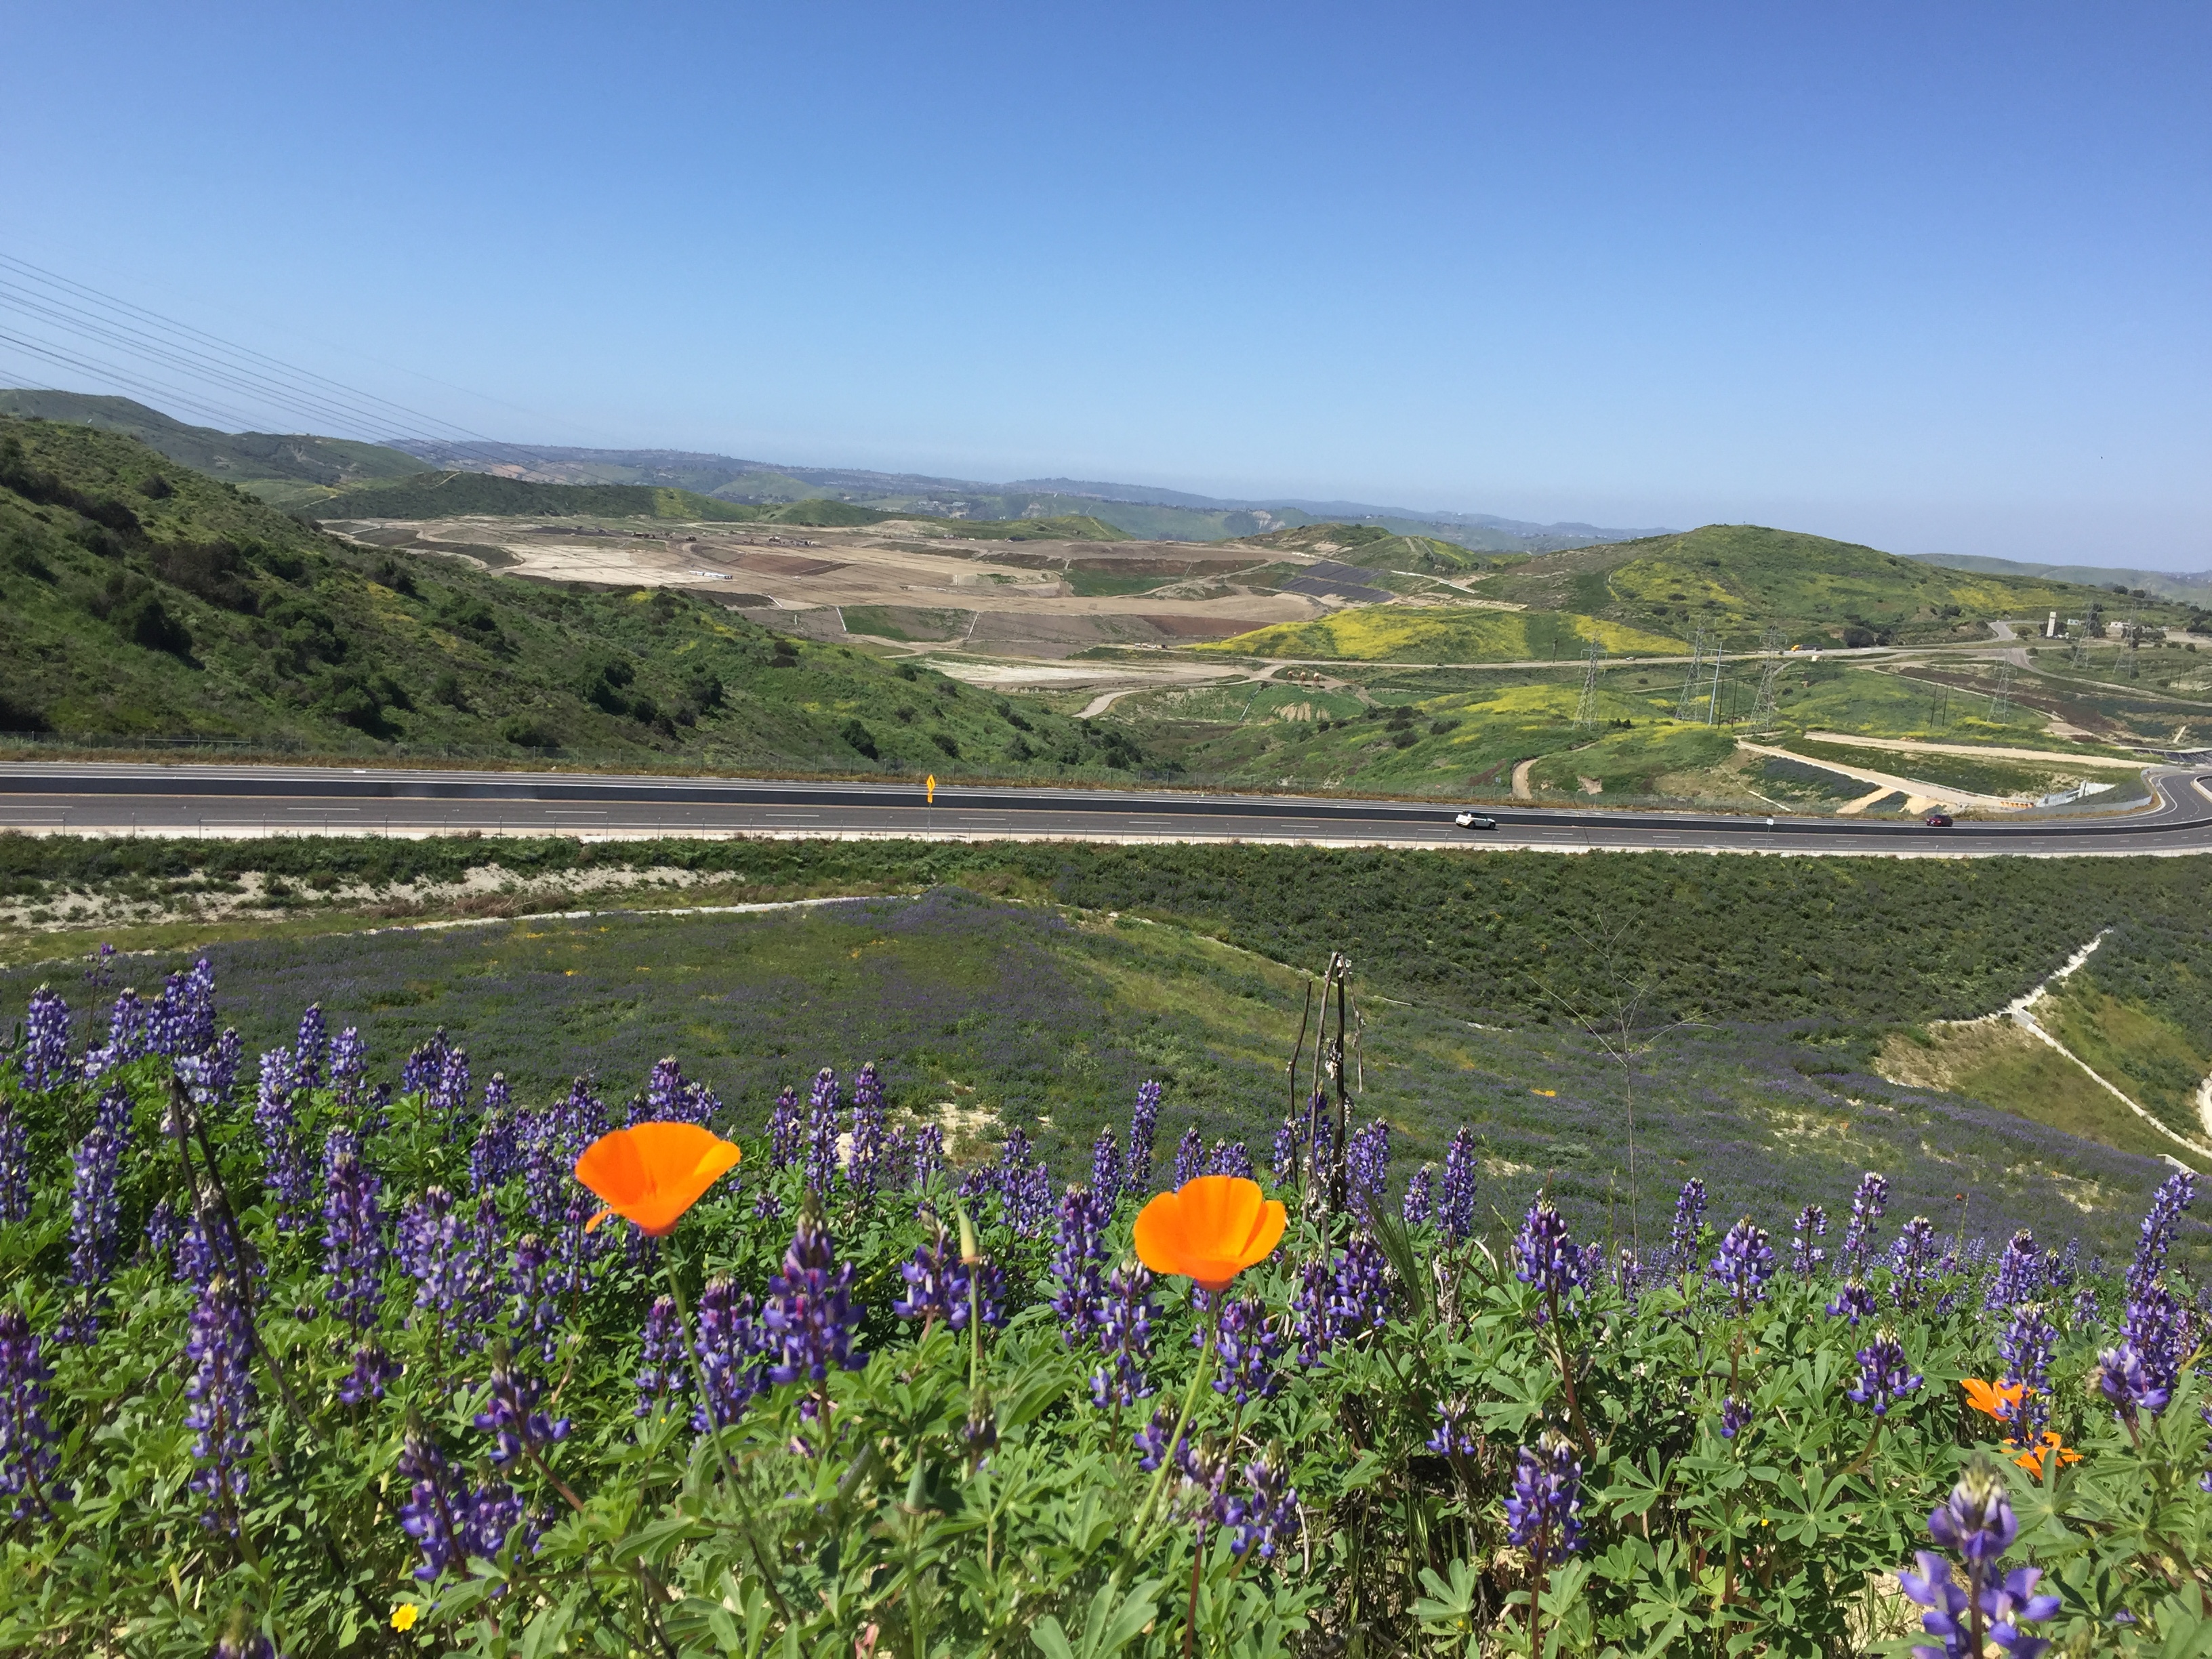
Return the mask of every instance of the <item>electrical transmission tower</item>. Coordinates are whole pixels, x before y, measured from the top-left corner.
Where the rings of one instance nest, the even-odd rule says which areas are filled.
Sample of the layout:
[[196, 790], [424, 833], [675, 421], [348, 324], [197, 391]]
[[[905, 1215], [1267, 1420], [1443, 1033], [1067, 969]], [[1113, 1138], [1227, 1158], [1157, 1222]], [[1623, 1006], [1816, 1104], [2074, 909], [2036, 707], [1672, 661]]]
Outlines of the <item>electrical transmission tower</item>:
[[2014, 666], [2009, 660], [2000, 660], [1996, 666], [1995, 688], [1991, 698], [1990, 718], [1993, 722], [2003, 720], [2008, 711]]
[[1723, 659], [1721, 642], [1717, 635], [1711, 653], [1705, 697], [1705, 723], [1709, 726], [1717, 724], [1719, 714], [1718, 695]]
[[1762, 669], [1751, 720], [1760, 735], [1770, 735], [1778, 716], [1777, 686], [1784, 665], [1783, 654], [1783, 632], [1778, 625], [1769, 624], [1762, 641]]
[[1593, 727], [1598, 724], [1597, 682], [1604, 648], [1599, 641], [1594, 638], [1588, 642], [1586, 652], [1586, 667], [1575, 721], [1578, 728]]
[[2142, 629], [2140, 616], [2140, 602], [2131, 599], [2123, 623], [2123, 637], [2127, 653], [2127, 678], [2134, 681], [2139, 674], [2139, 653]]
[[[1699, 698], [1709, 637], [1707, 626], [1700, 621], [1694, 635], [1692, 662], [1689, 667], [1678, 702], [1676, 720], [1686, 723], [1692, 719], [1692, 712]], [[1717, 666], [1718, 652], [1716, 645], [1712, 653]]]

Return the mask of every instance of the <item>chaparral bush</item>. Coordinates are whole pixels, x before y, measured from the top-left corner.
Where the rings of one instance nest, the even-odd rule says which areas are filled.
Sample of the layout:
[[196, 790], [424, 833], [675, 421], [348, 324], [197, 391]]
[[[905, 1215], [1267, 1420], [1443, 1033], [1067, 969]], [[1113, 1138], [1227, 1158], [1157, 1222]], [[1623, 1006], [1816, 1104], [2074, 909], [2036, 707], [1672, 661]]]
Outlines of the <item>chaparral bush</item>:
[[0, 1087], [0, 1647], [61, 1655], [967, 1655], [1854, 1652], [2212, 1653], [2212, 1475], [2206, 1475], [2205, 1309], [2172, 1254], [2193, 1178], [2168, 1182], [2119, 1272], [2021, 1233], [1995, 1248], [1887, 1214], [1888, 1183], [1869, 1173], [1834, 1218], [1710, 1215], [1692, 1179], [1664, 1243], [1578, 1238], [1547, 1200], [1510, 1220], [1486, 1212], [1473, 1136], [1388, 1196], [1389, 1131], [1324, 1091], [1267, 1146], [1155, 1144], [1160, 1091], [1149, 1085], [1073, 1185], [1048, 1172], [1018, 1132], [985, 1164], [948, 1168], [934, 1128], [895, 1121], [872, 1067], [796, 1079], [764, 1112], [728, 1107], [667, 1060], [612, 1114], [590, 1083], [526, 1101], [465, 1052], [433, 1040], [392, 1071], [311, 1006], [290, 1046], [252, 1057], [220, 1023], [204, 964], [150, 1000], [118, 992], [89, 1036], [52, 990], [35, 994]]

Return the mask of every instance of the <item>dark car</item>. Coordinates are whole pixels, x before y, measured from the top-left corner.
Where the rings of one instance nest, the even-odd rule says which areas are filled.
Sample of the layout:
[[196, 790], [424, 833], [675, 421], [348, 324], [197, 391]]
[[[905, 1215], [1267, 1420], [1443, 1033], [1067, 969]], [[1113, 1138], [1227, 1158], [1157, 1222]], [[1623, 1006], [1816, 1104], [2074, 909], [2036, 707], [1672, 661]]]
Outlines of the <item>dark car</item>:
[[1938, 811], [1929, 813], [1923, 821], [1926, 827], [1948, 829], [1954, 826], [1954, 819], [1950, 815]]
[[1498, 826], [1498, 821], [1490, 816], [1469, 811], [1459, 812], [1454, 820], [1455, 826], [1465, 829], [1495, 830]]

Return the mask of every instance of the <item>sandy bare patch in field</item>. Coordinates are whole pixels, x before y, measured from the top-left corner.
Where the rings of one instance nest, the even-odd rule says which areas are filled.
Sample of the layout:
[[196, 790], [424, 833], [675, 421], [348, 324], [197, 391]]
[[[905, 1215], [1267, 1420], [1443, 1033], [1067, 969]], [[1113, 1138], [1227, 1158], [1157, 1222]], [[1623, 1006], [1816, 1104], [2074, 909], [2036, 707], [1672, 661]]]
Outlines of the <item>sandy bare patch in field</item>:
[[[905, 613], [958, 613], [961, 641], [1009, 654], [1060, 658], [1101, 643], [1163, 644], [1224, 637], [1268, 623], [1309, 620], [1339, 606], [1339, 600], [1237, 580], [1262, 562], [1253, 550], [1200, 544], [963, 541], [940, 526], [895, 521], [860, 530], [684, 525], [637, 528], [635, 521], [597, 523], [459, 517], [427, 522], [356, 521], [340, 527], [363, 544], [443, 552], [514, 577], [611, 586], [678, 586], [738, 605], [756, 618], [821, 638], [915, 636], [898, 618]], [[1082, 593], [1086, 574], [1154, 585], [1144, 592]], [[1310, 563], [1294, 554], [1271, 562]]]

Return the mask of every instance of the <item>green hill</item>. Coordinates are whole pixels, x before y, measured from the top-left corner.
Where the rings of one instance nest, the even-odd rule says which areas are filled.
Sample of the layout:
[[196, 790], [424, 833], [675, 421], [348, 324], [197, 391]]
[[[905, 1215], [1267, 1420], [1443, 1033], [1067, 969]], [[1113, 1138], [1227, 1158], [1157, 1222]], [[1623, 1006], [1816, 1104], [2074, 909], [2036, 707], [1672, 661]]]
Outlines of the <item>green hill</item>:
[[1102, 775], [1142, 762], [1123, 732], [1014, 706], [927, 670], [774, 635], [716, 605], [672, 589], [589, 593], [494, 577], [442, 558], [356, 548], [161, 455], [133, 437], [81, 425], [0, 418], [0, 730], [74, 736], [200, 736], [336, 753], [560, 752], [586, 759], [697, 761], [766, 769]]
[[240, 485], [281, 507], [293, 507], [363, 483], [426, 471], [426, 464], [398, 450], [371, 443], [311, 435], [226, 432], [185, 423], [129, 398], [43, 390], [0, 389], [0, 415], [81, 423], [136, 437], [169, 459], [215, 477]]
[[631, 517], [684, 521], [779, 522], [807, 525], [866, 525], [881, 521], [885, 514], [840, 501], [817, 499], [770, 506], [734, 504], [679, 489], [645, 485], [548, 483], [465, 471], [436, 471], [347, 490], [315, 504], [318, 518], [426, 519], [459, 516]]
[[1734, 648], [1753, 645], [1770, 623], [1782, 626], [1790, 641], [1806, 645], [1907, 643], [1950, 638], [1987, 638], [1989, 619], [2040, 618], [2051, 610], [2081, 617], [2093, 602], [2112, 611], [2113, 596], [2101, 590], [2046, 579], [1960, 571], [1817, 536], [1754, 526], [1711, 525], [1690, 532], [1542, 556], [1484, 581], [1483, 594], [1548, 609], [1573, 611], [1689, 637], [1701, 623], [1717, 628]]

